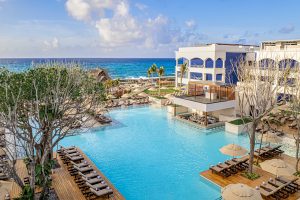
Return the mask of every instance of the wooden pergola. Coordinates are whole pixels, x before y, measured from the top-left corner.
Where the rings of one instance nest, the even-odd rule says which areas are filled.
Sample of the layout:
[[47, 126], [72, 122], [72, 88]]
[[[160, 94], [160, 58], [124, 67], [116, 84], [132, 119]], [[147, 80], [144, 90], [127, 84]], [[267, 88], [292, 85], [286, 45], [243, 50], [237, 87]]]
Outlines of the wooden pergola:
[[210, 83], [204, 82], [196, 82], [191, 81], [188, 85], [188, 96], [192, 96], [196, 97], [199, 96], [203, 96], [209, 99], [210, 101], [215, 100], [220, 100], [218, 101], [227, 100], [235, 100], [235, 88], [232, 86], [227, 85], [223, 84], [219, 84], [208, 82]]

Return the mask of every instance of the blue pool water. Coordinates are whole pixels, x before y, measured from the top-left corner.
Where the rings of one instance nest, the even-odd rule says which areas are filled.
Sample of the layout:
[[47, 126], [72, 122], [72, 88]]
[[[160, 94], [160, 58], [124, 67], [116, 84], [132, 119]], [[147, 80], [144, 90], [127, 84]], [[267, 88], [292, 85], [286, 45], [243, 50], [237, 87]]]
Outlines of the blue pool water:
[[139, 108], [134, 108], [110, 111], [110, 116], [119, 123], [114, 126], [100, 129], [96, 129], [76, 136], [70, 136], [64, 139], [60, 144], [68, 146], [75, 145], [80, 147], [91, 159], [97, 166], [111, 181], [124, 196], [127, 200], [151, 200], [162, 199], [166, 200], [181, 199], [195, 200], [204, 199], [215, 199], [220, 197], [220, 188], [205, 180], [199, 176], [199, 172], [208, 169], [211, 164], [215, 164], [228, 158], [219, 152], [219, 148], [230, 143], [235, 143], [243, 145], [247, 148], [248, 140], [247, 136], [238, 136], [227, 133], [225, 133], [223, 128], [219, 128], [208, 130], [196, 128], [174, 119], [164, 110], [158, 108], [148, 107], [141, 107]]
[[20, 71], [25, 70], [31, 67], [33, 63], [37, 64], [41, 63], [57, 61], [55, 62], [74, 62], [78, 63], [83, 67], [87, 69], [95, 68], [100, 67], [106, 69], [109, 73], [112, 78], [132, 78], [147, 77], [147, 70], [154, 62], [158, 66], [164, 66], [166, 76], [174, 76], [175, 72], [175, 58], [51, 58], [18, 58], [20, 59], [10, 58], [6, 59], [2, 58], [4, 59], [0, 59], [0, 67], [5, 67], [11, 70], [16, 71]]

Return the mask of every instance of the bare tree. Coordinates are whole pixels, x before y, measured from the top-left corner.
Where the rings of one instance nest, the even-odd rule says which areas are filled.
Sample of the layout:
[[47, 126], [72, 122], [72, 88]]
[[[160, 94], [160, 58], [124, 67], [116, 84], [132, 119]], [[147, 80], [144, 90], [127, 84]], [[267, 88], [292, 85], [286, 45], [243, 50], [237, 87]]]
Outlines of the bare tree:
[[291, 74], [287, 79], [286, 81], [288, 85], [286, 92], [289, 97], [289, 103], [288, 103], [291, 115], [292, 116], [294, 117], [294, 121], [296, 122], [296, 131], [292, 133], [295, 140], [296, 149], [295, 153], [296, 161], [295, 169], [296, 169], [298, 173], [299, 169], [299, 163], [300, 159], [299, 157], [300, 137], [300, 76], [299, 78], [300, 72], [299, 64], [296, 66], [292, 66], [291, 73]]
[[[48, 188], [50, 180], [48, 169], [52, 156], [52, 152], [54, 148], [65, 136], [73, 131], [74, 124], [86, 124], [90, 119], [88, 114], [94, 111], [102, 100], [104, 91], [101, 83], [98, 82], [86, 72], [73, 63], [66, 64], [60, 63], [47, 63], [42, 65], [34, 66], [30, 69], [24, 72], [18, 73], [14, 73], [4, 69], [0, 73], [0, 97], [2, 101], [0, 103], [0, 127], [3, 127], [14, 138], [14, 143], [23, 150], [23, 154], [29, 158], [30, 185], [33, 191], [36, 183], [43, 188], [41, 199], [47, 198]], [[36, 169], [41, 169], [37, 178]]]
[[277, 106], [277, 95], [283, 91], [284, 91], [285, 85], [281, 80], [286, 80], [286, 78], [289, 74], [288, 68], [281, 70], [277, 62], [273, 62], [272, 60], [265, 60], [264, 63], [258, 62], [250, 62], [244, 59], [239, 59], [239, 61], [233, 64], [234, 74], [236, 74], [238, 81], [236, 88], [236, 96], [238, 103], [239, 112], [242, 118], [243, 119], [248, 117], [251, 121], [251, 126], [248, 126], [247, 130], [250, 142], [250, 150], [249, 169], [249, 173], [253, 173], [253, 168], [255, 141], [255, 137], [256, 129], [262, 118], [268, 114], [269, 114], [272, 109]]

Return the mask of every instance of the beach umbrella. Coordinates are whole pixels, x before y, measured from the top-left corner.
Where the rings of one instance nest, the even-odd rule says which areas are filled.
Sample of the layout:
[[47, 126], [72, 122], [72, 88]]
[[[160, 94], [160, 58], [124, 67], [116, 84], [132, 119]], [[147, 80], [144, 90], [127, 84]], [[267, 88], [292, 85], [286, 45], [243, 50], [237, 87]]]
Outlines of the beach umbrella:
[[110, 94], [111, 95], [107, 95], [107, 98], [110, 99], [116, 99], [116, 97], [115, 96]]
[[147, 96], [149, 95], [144, 92], [141, 93], [137, 95], [143, 97], [149, 97]]
[[122, 98], [129, 98], [130, 96], [130, 95], [126, 93], [122, 95]]
[[243, 184], [237, 183], [239, 184], [230, 184], [221, 189], [222, 197], [225, 200], [262, 200], [262, 197], [259, 191], [244, 184]]
[[284, 161], [279, 159], [270, 159], [272, 160], [267, 160], [263, 162], [260, 163], [260, 167], [264, 170], [273, 174], [277, 176], [290, 176], [294, 174], [296, 172], [295, 167], [292, 166], [288, 164]]
[[225, 146], [220, 149], [220, 152], [226, 155], [233, 156], [233, 157], [236, 156], [241, 156], [245, 155], [248, 151], [248, 150], [238, 145], [234, 144], [230, 144]]
[[154, 87], [152, 87], [147, 90], [151, 91], [156, 91], [158, 90]]
[[5, 181], [0, 181], [0, 199], [5, 199], [5, 196], [11, 192], [12, 188], [13, 182]]
[[283, 140], [274, 133], [268, 131], [266, 134], [260, 134], [258, 140], [259, 138], [259, 141], [271, 143], [278, 143], [282, 141]]
[[173, 97], [173, 95], [169, 94], [167, 94], [163, 97], [168, 99]]

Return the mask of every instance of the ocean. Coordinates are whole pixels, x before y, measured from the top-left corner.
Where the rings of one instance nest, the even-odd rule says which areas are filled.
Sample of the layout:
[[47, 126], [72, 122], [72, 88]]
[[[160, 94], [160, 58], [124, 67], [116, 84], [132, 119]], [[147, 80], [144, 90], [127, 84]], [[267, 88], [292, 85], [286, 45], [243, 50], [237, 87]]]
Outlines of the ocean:
[[154, 63], [158, 66], [164, 66], [165, 70], [165, 76], [174, 76], [175, 72], [175, 58], [61, 58], [57, 59], [45, 58], [27, 58], [11, 59], [13, 58], [6, 59], [2, 58], [0, 61], [0, 67], [5, 67], [13, 71], [22, 71], [32, 67], [33, 64], [49, 62], [57, 61], [58, 62], [74, 62], [79, 63], [82, 67], [87, 69], [98, 68], [98, 67], [106, 69], [112, 78], [122, 78], [120, 79], [129, 78], [140, 78], [147, 77], [147, 69]]

